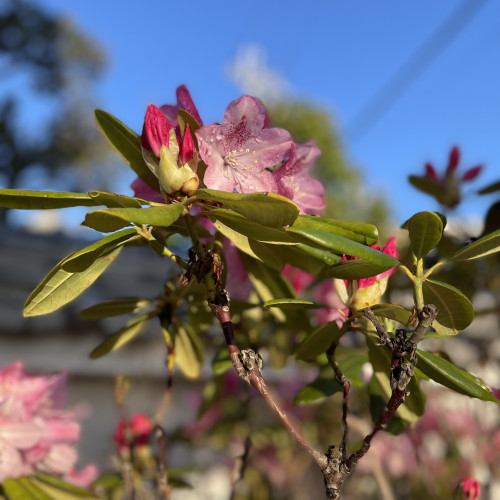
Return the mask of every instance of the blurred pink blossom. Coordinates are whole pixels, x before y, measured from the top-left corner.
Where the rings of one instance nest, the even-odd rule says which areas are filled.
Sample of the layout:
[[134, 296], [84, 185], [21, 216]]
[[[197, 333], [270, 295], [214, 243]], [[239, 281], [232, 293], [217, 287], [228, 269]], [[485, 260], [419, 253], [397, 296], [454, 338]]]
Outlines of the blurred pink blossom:
[[[50, 474], [59, 475], [69, 481], [78, 473], [73, 469], [78, 455], [75, 446], [80, 436], [80, 426], [75, 420], [76, 416], [73, 412], [64, 410], [67, 373], [63, 373], [36, 376], [25, 373], [21, 362], [16, 362], [0, 370], [0, 482], [8, 478], [15, 478], [33, 473], [35, 469]], [[92, 481], [97, 474], [93, 467], [94, 474], [86, 473]]]

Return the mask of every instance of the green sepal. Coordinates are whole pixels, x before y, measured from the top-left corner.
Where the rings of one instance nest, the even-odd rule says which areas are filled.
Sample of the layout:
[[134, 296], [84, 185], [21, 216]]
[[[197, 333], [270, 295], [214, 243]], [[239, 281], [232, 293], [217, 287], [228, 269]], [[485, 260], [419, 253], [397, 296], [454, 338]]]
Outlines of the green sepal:
[[305, 239], [301, 243], [305, 242], [311, 245], [318, 245], [333, 251], [339, 254], [343, 254], [359, 258], [378, 265], [387, 269], [400, 265], [399, 260], [385, 253], [376, 250], [370, 247], [344, 237], [322, 231], [317, 229], [292, 226], [285, 231], [289, 234], [292, 233], [297, 236]]
[[417, 349], [418, 367], [423, 373], [436, 382], [456, 392], [475, 398], [500, 404], [500, 400], [494, 397], [490, 390], [482, 380], [455, 365], [444, 358], [435, 354]]
[[316, 229], [329, 233], [345, 237], [349, 239], [365, 245], [371, 245], [378, 242], [378, 229], [372, 224], [339, 220], [312, 215], [299, 215], [293, 224], [294, 227], [300, 227]]
[[101, 110], [95, 110], [95, 116], [98, 128], [109, 142], [113, 148], [122, 158], [136, 173], [142, 180], [155, 190], [159, 192], [159, 187], [158, 180], [145, 164], [142, 153], [141, 140], [139, 136], [111, 114]]
[[175, 203], [145, 208], [112, 208], [93, 211], [87, 214], [82, 225], [84, 225], [101, 232], [110, 232], [115, 231], [131, 224], [158, 226], [167, 227], [178, 220], [185, 208], [182, 204]]
[[455, 335], [460, 331], [469, 326], [474, 318], [474, 310], [471, 302], [461, 291], [449, 284], [428, 279], [422, 284], [424, 300], [426, 304], [435, 304], [438, 308], [438, 315], [432, 326], [441, 335]]
[[61, 192], [38, 191], [30, 190], [6, 189], [0, 189], [0, 206], [7, 208], [20, 209], [55, 209], [80, 206], [95, 206], [99, 204], [87, 193]]
[[146, 309], [154, 308], [155, 304], [147, 298], [131, 298], [129, 299], [123, 299], [107, 301], [90, 307], [83, 310], [79, 313], [80, 317], [87, 319], [100, 319], [110, 317], [119, 316], [117, 315], [144, 313]]
[[95, 259], [89, 267], [81, 271], [76, 273], [65, 271], [62, 267], [68, 259], [64, 259], [55, 266], [31, 294], [24, 305], [23, 316], [27, 317], [47, 314], [53, 312], [74, 299], [90, 286], [106, 269], [117, 256], [121, 250], [121, 247], [117, 247], [102, 255]]
[[122, 347], [134, 339], [141, 333], [146, 322], [151, 318], [151, 314], [143, 314], [133, 318], [122, 328], [117, 332], [107, 338], [90, 353], [90, 358], [95, 359], [103, 356]]
[[335, 321], [332, 321], [321, 326], [308, 335], [297, 347], [295, 353], [296, 358], [305, 361], [312, 361], [318, 356], [326, 352], [326, 351], [333, 342], [337, 342], [346, 330], [339, 328]]
[[442, 237], [443, 231], [446, 224], [446, 218], [441, 214], [434, 212], [419, 212], [406, 221], [401, 227], [407, 229], [409, 233], [410, 244], [413, 254], [418, 258], [422, 258], [437, 246]]
[[230, 209], [236, 212], [250, 220], [263, 226], [276, 228], [293, 224], [299, 213], [298, 207], [290, 200], [280, 195], [272, 193], [255, 193], [247, 194], [235, 193], [206, 189], [200, 189], [196, 193], [196, 197], [200, 200], [214, 202], [222, 204], [226, 209]]
[[496, 252], [500, 251], [500, 229], [498, 230], [486, 235], [462, 248], [453, 255], [449, 260], [459, 261], [470, 260], [486, 256]]

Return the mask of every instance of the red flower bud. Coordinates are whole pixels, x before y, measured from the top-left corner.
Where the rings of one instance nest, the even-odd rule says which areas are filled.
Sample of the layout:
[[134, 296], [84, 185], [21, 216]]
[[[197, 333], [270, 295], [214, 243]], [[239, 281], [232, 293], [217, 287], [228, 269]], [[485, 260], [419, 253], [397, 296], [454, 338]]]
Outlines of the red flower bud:
[[475, 500], [479, 497], [480, 491], [480, 486], [477, 480], [472, 478], [468, 478], [461, 482], [462, 490], [467, 500]]
[[431, 163], [426, 163], [425, 165], [426, 177], [433, 182], [437, 184], [439, 184], [440, 183], [440, 179], [436, 172], [434, 168]]
[[460, 158], [460, 151], [458, 147], [454, 146], [450, 152], [448, 165], [446, 170], [446, 174], [450, 174], [454, 172], [456, 169], [458, 165]]
[[184, 136], [181, 144], [179, 158], [181, 165], [185, 165], [194, 155], [195, 147], [192, 135], [190, 131], [189, 124], [186, 123], [184, 132]]
[[163, 112], [158, 108], [152, 104], [149, 104], [146, 112], [141, 139], [141, 145], [146, 149], [153, 152], [158, 158], [160, 155], [160, 151], [162, 144], [169, 148], [169, 133], [171, 126]]
[[470, 181], [474, 179], [479, 175], [483, 168], [482, 164], [477, 166], [469, 169], [462, 175], [461, 179], [463, 182]]

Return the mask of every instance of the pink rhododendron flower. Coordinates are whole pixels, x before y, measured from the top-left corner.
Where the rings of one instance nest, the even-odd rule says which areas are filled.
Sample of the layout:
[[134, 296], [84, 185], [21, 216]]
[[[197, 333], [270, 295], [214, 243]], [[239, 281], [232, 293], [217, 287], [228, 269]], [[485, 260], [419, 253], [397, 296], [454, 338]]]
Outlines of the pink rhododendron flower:
[[326, 280], [318, 286], [314, 288], [314, 296], [317, 301], [330, 307], [316, 310], [315, 315], [319, 325], [321, 325], [335, 320], [340, 329], [348, 316], [348, 309], [337, 293], [334, 284], [334, 280]]
[[200, 126], [203, 126], [203, 123], [196, 107], [186, 86], [185, 85], [181, 85], [176, 89], [177, 105], [164, 105], [160, 107], [161, 110], [169, 120], [173, 127], [177, 127], [178, 124], [177, 119], [178, 110], [182, 109], [186, 111], [194, 117]]
[[196, 131], [201, 157], [208, 167], [205, 173], [204, 182], [207, 187], [224, 191], [247, 193], [262, 191], [277, 192], [276, 181], [271, 172], [265, 169], [273, 167], [288, 159], [292, 148], [293, 142], [289, 134], [286, 130], [278, 128], [266, 128], [267, 122], [267, 116], [265, 108], [261, 101], [249, 95], [245, 95], [230, 103], [226, 110], [222, 124], [214, 124], [203, 127]]
[[309, 176], [309, 171], [322, 152], [316, 147], [312, 141], [305, 144], [294, 144], [290, 157], [286, 162], [273, 172], [273, 176], [277, 182], [277, 189], [276, 193], [284, 196], [292, 200], [299, 208], [301, 214], [319, 214], [325, 205], [324, 198], [325, 189], [323, 185], [320, 181]]
[[16, 362], [0, 371], [0, 482], [8, 478], [14, 478], [32, 474], [35, 469], [48, 473], [63, 476], [67, 481], [77, 459], [75, 446], [80, 436], [80, 425], [76, 422], [74, 412], [64, 411], [66, 373], [37, 376], [29, 375], [24, 372], [22, 363]]
[[303, 292], [314, 280], [314, 275], [306, 272], [301, 269], [294, 267], [289, 264], [286, 264], [282, 272], [282, 273], [288, 280], [292, 286], [296, 294], [300, 296]]

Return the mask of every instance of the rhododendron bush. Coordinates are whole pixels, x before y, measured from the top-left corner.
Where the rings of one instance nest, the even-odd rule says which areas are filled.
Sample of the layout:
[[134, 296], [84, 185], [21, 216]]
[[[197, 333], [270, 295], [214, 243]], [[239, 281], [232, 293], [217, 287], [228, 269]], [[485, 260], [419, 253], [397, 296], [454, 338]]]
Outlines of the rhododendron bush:
[[[97, 126], [136, 176], [128, 195], [95, 190], [88, 193], [0, 190], [0, 204], [16, 209], [48, 209], [78, 206], [92, 207], [81, 224], [100, 233], [97, 241], [61, 260], [29, 296], [24, 307], [24, 316], [46, 315], [70, 302], [92, 285], [121, 252], [132, 246], [146, 246], [164, 258], [171, 275], [156, 297], [112, 299], [83, 310], [82, 317], [97, 319], [128, 314], [122, 328], [95, 347], [90, 356], [96, 359], [136, 341], [136, 356], [141, 357], [140, 335], [147, 323], [156, 322], [158, 334], [166, 346], [169, 390], [178, 378], [200, 379], [203, 367], [212, 366], [210, 377], [204, 369], [198, 421], [183, 429], [183, 440], [216, 432], [226, 444], [237, 438], [244, 444], [233, 488], [251, 479], [244, 474], [254, 447], [260, 453], [253, 466], [263, 478], [280, 483], [279, 477], [291, 477], [292, 463], [308, 466], [302, 455], [280, 464], [279, 442], [306, 451], [307, 460], [321, 470], [326, 498], [341, 498], [345, 480], [369, 457], [372, 441], [389, 431], [400, 444], [411, 446], [408, 428], [415, 428], [427, 409], [421, 382], [430, 380], [466, 398], [482, 399], [487, 406], [500, 403], [486, 383], [455, 364], [446, 354], [421, 347], [425, 339], [448, 339], [470, 326], [475, 311], [455, 272], [487, 261], [493, 270], [500, 247], [500, 224], [491, 221], [479, 237], [458, 242], [444, 232], [448, 221], [442, 213], [423, 210], [402, 223], [400, 232], [382, 236], [372, 223], [323, 216], [325, 188], [314, 176], [314, 164], [321, 153], [313, 141], [298, 144], [286, 129], [271, 126], [264, 103], [247, 94], [229, 103], [220, 123], [204, 124], [185, 85], [177, 88], [177, 105], [148, 106], [140, 136], [107, 112], [96, 110]], [[20, 387], [4, 382], [11, 367], [2, 373], [0, 445], [4, 494], [42, 473], [59, 476], [64, 485], [73, 462], [58, 459], [68, 448], [76, 429], [57, 441], [58, 431], [71, 426], [65, 414], [35, 413], [27, 395], [27, 408], [10, 405]], [[157, 420], [138, 414], [130, 421], [122, 420], [114, 437], [119, 447], [119, 465], [112, 481], [97, 480], [85, 494], [114, 498], [121, 493], [133, 498], [147, 481], [153, 498], [168, 498], [176, 483], [169, 474], [165, 456], [170, 438]], [[412, 185], [433, 196], [445, 210], [461, 202], [461, 185], [481, 173], [477, 166], [456, 177], [460, 151], [454, 147], [443, 177], [428, 163], [423, 177], [411, 176]], [[446, 491], [476, 497], [480, 490], [469, 468], [451, 478]], [[272, 427], [275, 447], [252, 444], [252, 436]], [[411, 299], [400, 303], [387, 294], [396, 278], [399, 288], [411, 290]], [[246, 437], [230, 425], [223, 428], [217, 424], [247, 420]], [[250, 409], [260, 401], [267, 406], [266, 418]], [[227, 400], [240, 402], [233, 409], [239, 416], [223, 411]], [[292, 374], [276, 382], [277, 369], [290, 368]], [[321, 408], [328, 408], [328, 426], [322, 424]], [[50, 429], [42, 439], [37, 433], [44, 425]], [[483, 188], [482, 193], [496, 192], [498, 185]], [[158, 449], [154, 453], [149, 445], [156, 439]], [[406, 465], [418, 468], [413, 456]], [[30, 396], [37, 405], [40, 394]]]

